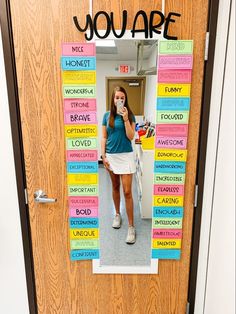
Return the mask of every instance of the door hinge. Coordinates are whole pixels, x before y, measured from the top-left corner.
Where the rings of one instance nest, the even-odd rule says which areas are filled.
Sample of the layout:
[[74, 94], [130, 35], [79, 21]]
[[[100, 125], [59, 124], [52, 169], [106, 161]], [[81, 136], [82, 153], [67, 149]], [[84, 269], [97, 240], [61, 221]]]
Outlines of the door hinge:
[[195, 185], [195, 189], [194, 200], [194, 207], [196, 208], [198, 204], [198, 185]]
[[28, 195], [26, 187], [24, 190], [25, 198], [25, 203], [28, 204]]
[[210, 33], [208, 32], [206, 32], [205, 43], [205, 53], [204, 60], [207, 61], [208, 60], [209, 46], [209, 41]]
[[190, 308], [190, 304], [191, 303], [187, 302], [186, 309], [186, 314], [189, 314]]

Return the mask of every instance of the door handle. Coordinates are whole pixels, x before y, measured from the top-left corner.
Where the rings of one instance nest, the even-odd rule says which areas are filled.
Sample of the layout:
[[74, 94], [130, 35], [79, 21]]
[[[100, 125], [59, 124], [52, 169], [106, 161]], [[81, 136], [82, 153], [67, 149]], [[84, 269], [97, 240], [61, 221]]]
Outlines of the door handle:
[[53, 203], [57, 201], [57, 199], [52, 198], [48, 198], [48, 197], [44, 191], [42, 190], [37, 190], [34, 194], [34, 198], [35, 202], [40, 203]]

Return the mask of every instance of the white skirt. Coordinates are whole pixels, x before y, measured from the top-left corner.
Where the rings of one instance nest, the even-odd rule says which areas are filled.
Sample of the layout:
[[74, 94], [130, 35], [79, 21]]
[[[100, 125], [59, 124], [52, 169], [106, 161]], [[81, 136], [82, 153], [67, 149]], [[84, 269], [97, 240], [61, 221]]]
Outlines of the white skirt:
[[136, 167], [134, 155], [134, 152], [130, 152], [126, 153], [118, 153], [112, 154], [106, 153], [106, 156], [108, 161], [110, 165], [110, 170], [115, 174], [131, 174], [136, 172]]

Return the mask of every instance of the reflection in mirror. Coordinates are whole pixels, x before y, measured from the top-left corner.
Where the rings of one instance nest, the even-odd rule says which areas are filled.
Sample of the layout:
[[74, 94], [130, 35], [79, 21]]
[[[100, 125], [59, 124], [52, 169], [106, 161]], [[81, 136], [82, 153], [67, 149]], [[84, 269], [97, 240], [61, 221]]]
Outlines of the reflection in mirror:
[[97, 99], [99, 134], [100, 149], [99, 154], [99, 196], [100, 208], [99, 212], [100, 222], [100, 266], [150, 266], [151, 262], [152, 195], [153, 183], [154, 147], [155, 124], [157, 68], [156, 62], [157, 58], [158, 44], [157, 40], [116, 40], [112, 42], [108, 41], [97, 41], [96, 49], [97, 59]]

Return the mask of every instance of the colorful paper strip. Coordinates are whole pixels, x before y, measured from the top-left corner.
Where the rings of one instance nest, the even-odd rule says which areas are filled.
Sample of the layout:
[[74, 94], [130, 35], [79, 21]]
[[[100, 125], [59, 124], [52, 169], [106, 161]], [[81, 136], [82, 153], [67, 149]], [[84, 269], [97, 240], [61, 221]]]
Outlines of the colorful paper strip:
[[193, 65], [193, 59], [192, 55], [160, 55], [159, 58], [158, 64], [160, 69], [192, 69]]
[[61, 57], [61, 66], [62, 70], [71, 71], [69, 70], [74, 70], [78, 71], [79, 70], [96, 70], [96, 58], [94, 57]]
[[62, 55], [65, 56], [95, 56], [96, 54], [96, 46], [93, 44], [95, 43], [63, 43], [62, 46]]
[[172, 218], [182, 218], [183, 216], [183, 207], [153, 207], [153, 217], [160, 218], [167, 218], [165, 217]]
[[171, 98], [165, 97], [158, 97], [157, 100], [157, 110], [163, 110], [168, 111], [166, 110], [174, 111], [172, 110], [179, 111], [186, 111], [190, 109], [190, 98], [180, 97]]
[[186, 162], [174, 161], [155, 161], [154, 166], [154, 172], [159, 173], [185, 173], [186, 169]]
[[65, 113], [68, 112], [74, 112], [95, 111], [96, 113], [96, 99], [64, 99], [64, 109]]
[[71, 250], [70, 257], [70, 258], [72, 261], [85, 260], [99, 259], [99, 250], [97, 249], [93, 250]]
[[193, 52], [193, 40], [168, 40], [164, 41], [160, 41], [159, 44], [159, 53], [162, 54], [192, 54]]

